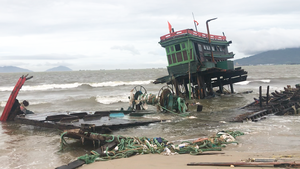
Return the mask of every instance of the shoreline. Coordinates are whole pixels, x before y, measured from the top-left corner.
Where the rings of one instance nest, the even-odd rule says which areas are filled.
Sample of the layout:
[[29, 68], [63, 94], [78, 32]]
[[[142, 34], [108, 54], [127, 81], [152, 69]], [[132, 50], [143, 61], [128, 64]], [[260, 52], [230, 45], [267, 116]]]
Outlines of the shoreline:
[[[77, 169], [99, 169], [97, 168], [106, 169], [126, 169], [141, 168], [145, 169], [162, 168], [182, 169], [187, 168], [191, 169], [196, 167], [200, 169], [202, 168], [204, 169], [209, 168], [207, 169], [225, 168], [230, 166], [187, 166], [187, 164], [193, 162], [197, 163], [202, 162], [241, 162], [253, 158], [259, 159], [268, 158], [275, 158], [281, 162], [285, 161], [286, 162], [300, 162], [300, 151], [278, 151], [255, 153], [257, 152], [244, 152], [228, 150], [222, 150], [224, 151], [212, 152], [203, 152], [206, 153], [221, 153], [223, 154], [203, 155], [198, 155], [182, 154], [167, 156], [159, 154], [153, 154], [137, 155], [127, 158], [116, 159], [107, 161], [97, 161], [93, 163], [89, 164], [85, 164]], [[253, 166], [250, 168], [272, 168], [274, 167], [268, 166]], [[245, 168], [245, 166], [237, 166], [234, 168]]]

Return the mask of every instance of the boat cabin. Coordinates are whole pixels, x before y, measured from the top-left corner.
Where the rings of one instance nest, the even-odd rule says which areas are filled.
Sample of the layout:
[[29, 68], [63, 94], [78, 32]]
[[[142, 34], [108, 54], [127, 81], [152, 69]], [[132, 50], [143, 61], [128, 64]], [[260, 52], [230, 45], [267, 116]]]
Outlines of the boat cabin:
[[[160, 45], [165, 48], [168, 62], [167, 68], [169, 75], [158, 79], [153, 83], [163, 83], [172, 84], [177, 95], [188, 97], [204, 98], [214, 94], [213, 87], [219, 87], [218, 93], [224, 93], [223, 86], [226, 85], [230, 85], [231, 89], [230, 93], [234, 93], [233, 85], [231, 84], [246, 80], [247, 76], [247, 72], [240, 68], [234, 68], [233, 61], [228, 59], [233, 59], [234, 55], [233, 53], [228, 51], [228, 47], [232, 42], [227, 40], [225, 35], [214, 35], [203, 33], [189, 29], [184, 30], [176, 31], [160, 37]], [[189, 85], [189, 88], [186, 86]]]
[[210, 35], [211, 39], [211, 43], [209, 43], [207, 34], [195, 31], [191, 29], [187, 29], [168, 34], [161, 37], [161, 41], [159, 42], [161, 46], [165, 48], [167, 56], [168, 64], [167, 68], [170, 74], [184, 73], [189, 71], [189, 63], [191, 73], [197, 72], [197, 69], [201, 68], [201, 71], [205, 71], [207, 68], [211, 68], [215, 67], [223, 69], [229, 69], [233, 70], [233, 61], [227, 59], [231, 59], [235, 56], [232, 52], [228, 52], [228, 47], [231, 42], [226, 41], [226, 37], [224, 36]]

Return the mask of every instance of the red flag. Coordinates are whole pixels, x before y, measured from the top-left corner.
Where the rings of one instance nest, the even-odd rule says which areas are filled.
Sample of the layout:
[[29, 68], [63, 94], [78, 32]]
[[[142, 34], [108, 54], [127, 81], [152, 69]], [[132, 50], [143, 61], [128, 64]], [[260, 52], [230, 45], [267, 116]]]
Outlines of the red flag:
[[168, 24], [169, 32], [172, 33], [172, 27], [170, 23], [168, 21]]
[[199, 24], [195, 19], [194, 21], [198, 27]]

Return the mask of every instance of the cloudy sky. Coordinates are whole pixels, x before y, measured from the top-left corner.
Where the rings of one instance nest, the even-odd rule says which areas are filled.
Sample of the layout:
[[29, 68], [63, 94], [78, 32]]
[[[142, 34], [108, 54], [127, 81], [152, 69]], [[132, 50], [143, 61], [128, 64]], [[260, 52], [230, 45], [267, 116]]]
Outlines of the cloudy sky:
[[223, 31], [229, 40], [233, 40], [233, 44], [228, 48], [236, 54], [234, 58], [241, 58], [265, 51], [270, 50], [296, 47], [300, 47], [300, 1], [296, 0], [190, 0], [183, 1], [165, 0], [17, 0], [0, 0], [0, 66], [15, 66], [36, 71], [42, 71], [60, 65], [66, 66], [74, 70], [124, 69], [149, 68], [167, 67], [167, 61], [164, 49], [158, 44], [160, 36], [168, 33], [167, 20], [171, 23], [175, 31], [194, 27], [192, 12], [199, 23], [198, 31], [206, 33], [205, 20], [212, 18], [219, 18], [209, 23], [211, 34], [222, 35]]

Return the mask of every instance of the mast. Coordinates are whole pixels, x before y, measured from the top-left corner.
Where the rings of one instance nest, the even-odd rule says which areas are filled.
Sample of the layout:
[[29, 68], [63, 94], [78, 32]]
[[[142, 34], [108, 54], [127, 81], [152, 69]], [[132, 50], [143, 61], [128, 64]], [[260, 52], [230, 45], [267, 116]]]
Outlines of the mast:
[[209, 40], [211, 55], [213, 64], [214, 63], [216, 63], [214, 59], [213, 53], [212, 49], [211, 40], [209, 29], [208, 22], [212, 21], [213, 20], [214, 20], [218, 18], [212, 18], [214, 19], [210, 19], [206, 21], [207, 32], [208, 34], [208, 40]]
[[192, 12], [194, 23], [195, 29], [198, 33], [197, 27], [195, 21], [194, 14]]

